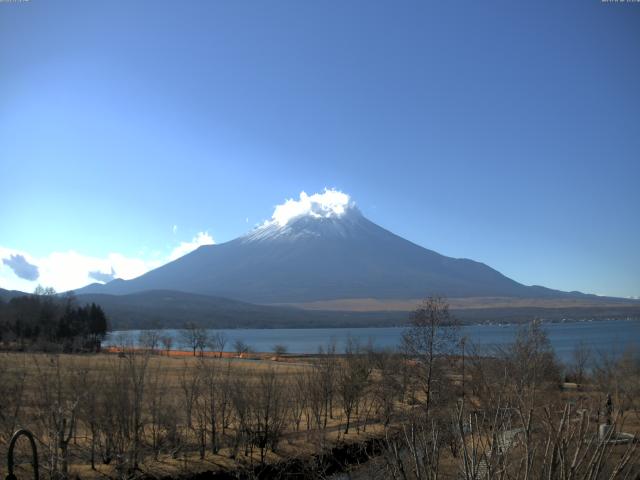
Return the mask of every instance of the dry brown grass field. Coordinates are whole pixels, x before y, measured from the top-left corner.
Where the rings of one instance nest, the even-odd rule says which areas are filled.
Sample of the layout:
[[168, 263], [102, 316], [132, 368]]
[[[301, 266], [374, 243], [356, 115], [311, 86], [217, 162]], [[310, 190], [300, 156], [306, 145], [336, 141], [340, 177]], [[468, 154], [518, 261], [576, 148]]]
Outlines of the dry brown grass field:
[[[441, 353], [451, 339], [441, 327], [415, 323], [403, 352], [376, 352], [348, 342], [346, 353], [335, 356], [332, 352], [304, 357], [255, 353], [243, 358], [213, 353], [150, 351], [130, 348], [94, 354], [0, 353], [0, 381], [5, 393], [0, 397], [0, 455], [4, 458], [10, 436], [17, 428], [29, 428], [37, 438], [42, 478], [132, 478], [140, 476], [182, 478], [203, 472], [243, 472], [244, 478], [280, 478], [258, 473], [275, 464], [284, 468], [283, 472], [324, 479], [326, 463], [321, 463], [345, 445], [372, 445], [367, 441], [376, 439], [377, 450], [360, 470], [362, 478], [463, 479], [520, 478], [625, 478], [624, 475], [640, 475], [640, 455], [637, 440], [614, 446], [608, 438], [597, 437], [600, 424], [613, 424], [612, 434], [640, 435], [640, 357], [631, 350], [618, 358], [598, 358], [587, 372], [583, 361], [571, 365], [558, 365], [543, 331], [535, 326], [522, 328], [513, 344], [488, 357], [472, 353], [464, 357]], [[19, 478], [28, 478], [29, 468], [25, 441], [17, 449]], [[282, 466], [291, 465], [294, 460], [305, 466], [292, 472]], [[571, 458], [581, 458], [578, 464], [570, 467]], [[569, 477], [558, 472], [573, 469]]]
[[[478, 309], [519, 308], [545, 308], [549, 309], [577, 307], [582, 308], [629, 307], [629, 315], [637, 315], [638, 303], [627, 299], [590, 297], [580, 298], [559, 298], [554, 299], [534, 298], [490, 297], [464, 297], [448, 299], [450, 308], [455, 310]], [[284, 304], [310, 310], [360, 311], [361, 312], [392, 311], [411, 312], [422, 300], [418, 298], [402, 300], [385, 300], [370, 298], [350, 298], [344, 299]]]
[[[51, 414], [41, 400], [55, 403], [54, 409], [64, 410], [68, 419], [75, 417], [68, 453], [68, 476], [82, 478], [121, 477], [115, 458], [105, 465], [103, 455], [96, 453], [95, 470], [90, 467], [90, 428], [79, 407], [86, 397], [94, 394], [101, 395], [105, 402], [116, 401], [114, 388], [121, 381], [116, 376], [128, 375], [128, 357], [138, 357], [140, 364], [145, 360], [145, 396], [142, 408], [152, 409], [149, 405], [157, 396], [161, 396], [162, 408], [180, 432], [180, 444], [161, 449], [156, 456], [148, 441], [142, 442], [146, 451], [139, 459], [138, 472], [154, 476], [177, 476], [205, 471], [234, 470], [240, 466], [255, 465], [262, 461], [257, 450], [235, 453], [232, 437], [237, 435], [238, 426], [231, 419], [222, 434], [218, 453], [213, 453], [208, 445], [201, 456], [198, 443], [198, 419], [187, 420], [189, 396], [199, 394], [192, 391], [204, 389], [203, 385], [196, 385], [199, 372], [205, 369], [220, 375], [217, 389], [229, 389], [241, 378], [249, 402], [261, 391], [260, 379], [270, 375], [275, 375], [284, 409], [295, 402], [297, 382], [314, 369], [315, 358], [274, 360], [270, 354], [253, 354], [251, 358], [219, 358], [217, 353], [194, 356], [188, 352], [171, 352], [171, 356], [130, 351], [124, 354], [112, 353], [77, 355], [52, 355], [40, 353], [0, 353], [2, 376], [22, 383], [12, 394], [20, 397], [17, 417], [6, 419], [0, 443], [0, 454], [5, 458], [8, 437], [18, 426], [33, 430], [39, 441], [41, 463], [48, 456], [46, 445], [57, 439], [47, 431]], [[276, 412], [287, 417], [276, 451], [266, 450], [264, 462], [271, 463], [317, 454], [318, 448], [345, 442], [355, 442], [381, 433], [382, 425], [373, 418], [370, 404], [367, 412], [352, 415], [350, 433], [344, 434], [344, 416], [335, 398], [324, 424], [324, 412], [319, 412], [321, 425], [315, 424], [309, 409], [301, 415], [297, 429], [290, 412]], [[25, 441], [17, 450], [23, 475], [30, 471]], [[153, 419], [147, 410], [141, 430], [145, 436], [153, 435]], [[12, 405], [3, 405], [3, 416], [9, 416]], [[85, 390], [87, 384], [96, 390], [92, 393]], [[217, 393], [225, 395], [230, 391]]]

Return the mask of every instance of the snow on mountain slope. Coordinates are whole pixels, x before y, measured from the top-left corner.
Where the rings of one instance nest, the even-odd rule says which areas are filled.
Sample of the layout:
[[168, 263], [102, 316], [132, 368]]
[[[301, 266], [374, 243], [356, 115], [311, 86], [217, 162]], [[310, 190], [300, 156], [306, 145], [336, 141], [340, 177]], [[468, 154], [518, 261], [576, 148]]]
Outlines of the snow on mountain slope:
[[271, 219], [247, 234], [226, 243], [202, 246], [195, 251], [132, 280], [116, 280], [104, 285], [89, 285], [78, 293], [126, 294], [148, 290], [175, 290], [192, 293], [221, 296], [256, 303], [306, 302], [355, 298], [392, 299], [410, 299], [436, 294], [451, 297], [509, 297], [556, 298], [582, 294], [561, 292], [539, 287], [522, 285], [486, 265], [472, 260], [447, 257], [412, 243], [375, 224], [364, 217], [347, 194], [326, 189], [324, 193], [309, 196], [303, 193], [298, 200], [289, 200], [276, 208]]

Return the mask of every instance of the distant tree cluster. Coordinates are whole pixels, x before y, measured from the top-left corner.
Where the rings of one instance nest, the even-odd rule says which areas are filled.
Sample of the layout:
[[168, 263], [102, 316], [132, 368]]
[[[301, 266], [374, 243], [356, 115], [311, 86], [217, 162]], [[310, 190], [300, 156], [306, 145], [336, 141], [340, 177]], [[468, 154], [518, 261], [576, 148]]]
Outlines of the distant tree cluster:
[[7, 303], [0, 302], [0, 339], [3, 343], [13, 345], [20, 349], [30, 348], [43, 349], [61, 349], [65, 351], [99, 351], [108, 330], [108, 320], [102, 308], [94, 303], [82, 306], [78, 305], [75, 297], [71, 294], [60, 296], [51, 288], [39, 287], [32, 294], [13, 298]]

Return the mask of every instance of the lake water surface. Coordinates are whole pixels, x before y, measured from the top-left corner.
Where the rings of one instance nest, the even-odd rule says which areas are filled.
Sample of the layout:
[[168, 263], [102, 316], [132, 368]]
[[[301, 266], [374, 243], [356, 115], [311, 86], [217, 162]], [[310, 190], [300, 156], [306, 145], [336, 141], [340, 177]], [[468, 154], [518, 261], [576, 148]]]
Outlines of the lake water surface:
[[[399, 326], [389, 328], [325, 328], [303, 329], [234, 329], [214, 330], [224, 332], [228, 339], [226, 350], [231, 351], [235, 340], [241, 340], [257, 352], [268, 352], [273, 350], [274, 345], [279, 344], [286, 346], [289, 353], [317, 353], [319, 347], [324, 346], [335, 340], [338, 351], [343, 351], [346, 341], [350, 337], [358, 340], [362, 346], [370, 342], [377, 348], [394, 348], [399, 346], [405, 329]], [[566, 361], [571, 359], [573, 350], [578, 343], [585, 342], [595, 353], [618, 354], [631, 345], [640, 348], [640, 320], [605, 320], [601, 321], [543, 324], [558, 358]], [[503, 345], [512, 341], [517, 330], [518, 325], [469, 325], [461, 328], [461, 334], [466, 336], [469, 341], [481, 347]], [[132, 330], [111, 332], [106, 341], [107, 345], [120, 343], [124, 337], [136, 342], [141, 331]], [[180, 344], [180, 330], [164, 330], [161, 335], [171, 335], [174, 339], [173, 348], [185, 348]]]

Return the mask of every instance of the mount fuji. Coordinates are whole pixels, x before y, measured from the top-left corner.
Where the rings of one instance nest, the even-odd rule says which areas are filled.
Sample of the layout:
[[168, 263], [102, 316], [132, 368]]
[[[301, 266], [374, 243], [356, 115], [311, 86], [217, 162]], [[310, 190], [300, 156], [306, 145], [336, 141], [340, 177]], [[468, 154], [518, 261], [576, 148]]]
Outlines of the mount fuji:
[[300, 304], [351, 299], [372, 299], [378, 301], [413, 299], [436, 294], [451, 298], [482, 297], [553, 299], [587, 297], [577, 292], [568, 293], [537, 286], [526, 286], [511, 279], [485, 264], [468, 259], [451, 258], [408, 241], [368, 220], [345, 193], [326, 189], [324, 193], [308, 196], [303, 193], [299, 200], [290, 200], [276, 208], [272, 219], [245, 235], [222, 244], [202, 246], [190, 253], [134, 279], [127, 280], [117, 279], [105, 284], [93, 284], [78, 290], [78, 294], [96, 293], [117, 295], [130, 294], [153, 290], [171, 290], [203, 295], [209, 295], [262, 304]]

